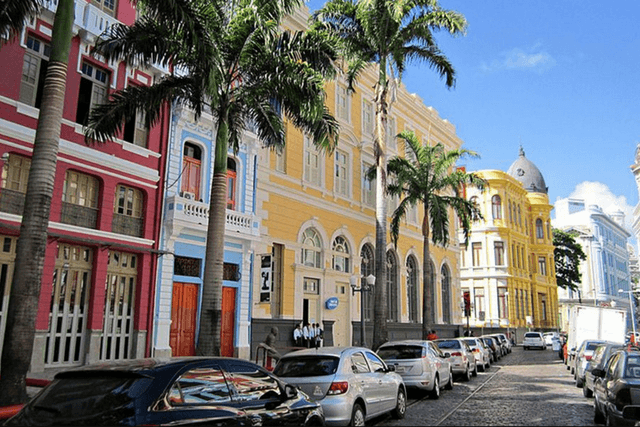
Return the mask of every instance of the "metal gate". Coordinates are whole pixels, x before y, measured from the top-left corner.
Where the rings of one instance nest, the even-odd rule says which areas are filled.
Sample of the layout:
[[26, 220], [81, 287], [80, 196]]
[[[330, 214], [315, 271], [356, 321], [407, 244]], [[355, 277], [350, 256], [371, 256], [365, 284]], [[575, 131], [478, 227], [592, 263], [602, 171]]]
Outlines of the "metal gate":
[[132, 350], [135, 290], [137, 279], [137, 255], [113, 251], [109, 251], [109, 256], [105, 289], [104, 324], [102, 335], [100, 356], [100, 360], [110, 360], [127, 359], [131, 357]]
[[72, 365], [81, 365], [84, 360], [84, 346], [86, 326], [86, 318], [88, 306], [88, 297], [91, 284], [91, 274], [93, 258], [93, 252], [90, 248], [63, 244], [59, 244], [56, 259], [51, 298], [49, 320], [49, 328], [46, 339], [45, 358], [45, 366]]

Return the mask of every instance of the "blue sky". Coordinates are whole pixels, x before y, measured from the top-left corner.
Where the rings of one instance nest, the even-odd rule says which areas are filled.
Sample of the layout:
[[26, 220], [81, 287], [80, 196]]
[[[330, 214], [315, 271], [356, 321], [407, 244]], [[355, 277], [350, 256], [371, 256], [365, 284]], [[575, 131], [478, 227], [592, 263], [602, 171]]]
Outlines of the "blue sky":
[[[469, 24], [466, 36], [453, 38], [447, 33], [436, 33], [439, 46], [455, 67], [457, 74], [456, 87], [449, 90], [434, 72], [425, 65], [411, 66], [402, 78], [407, 89], [420, 95], [426, 104], [434, 107], [441, 116], [454, 124], [465, 148], [479, 152], [481, 159], [465, 161], [468, 170], [491, 169], [507, 170], [516, 158], [521, 143], [528, 158], [541, 170], [549, 190], [550, 203], [569, 196], [583, 198], [608, 210], [619, 208], [627, 214], [627, 224], [631, 224], [632, 209], [638, 202], [638, 191], [630, 167], [634, 161], [635, 148], [640, 141], [640, 35], [636, 21], [640, 13], [640, 2], [633, 0], [598, 2], [591, 0], [548, 0], [534, 1], [500, 0], [476, 1], [440, 0], [441, 7], [462, 12]], [[311, 10], [318, 9], [325, 1], [312, 0], [307, 3]]]

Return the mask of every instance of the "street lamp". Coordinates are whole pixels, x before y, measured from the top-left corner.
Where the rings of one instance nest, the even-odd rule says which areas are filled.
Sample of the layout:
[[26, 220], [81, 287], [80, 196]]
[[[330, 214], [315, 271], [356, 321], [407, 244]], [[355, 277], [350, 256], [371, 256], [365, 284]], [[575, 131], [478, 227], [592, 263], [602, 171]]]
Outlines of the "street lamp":
[[[360, 320], [361, 324], [360, 337], [360, 342], [362, 347], [366, 347], [365, 338], [365, 320], [364, 297], [363, 292], [368, 292], [372, 291], [375, 284], [376, 278], [372, 273], [366, 277], [362, 275], [360, 276], [354, 275], [350, 277], [350, 286], [352, 290], [352, 295], [355, 295], [356, 291], [361, 293], [360, 309], [361, 307]], [[358, 288], [358, 281], [362, 278], [366, 279], [365, 283], [361, 282]]]
[[634, 292], [633, 290], [629, 291], [624, 291], [626, 290], [619, 289], [619, 293], [627, 293], [629, 297], [629, 301], [631, 314], [632, 318], [633, 338], [634, 343], [636, 339], [636, 333], [635, 316], [634, 311], [635, 313], [635, 308], [633, 303], [631, 294]]

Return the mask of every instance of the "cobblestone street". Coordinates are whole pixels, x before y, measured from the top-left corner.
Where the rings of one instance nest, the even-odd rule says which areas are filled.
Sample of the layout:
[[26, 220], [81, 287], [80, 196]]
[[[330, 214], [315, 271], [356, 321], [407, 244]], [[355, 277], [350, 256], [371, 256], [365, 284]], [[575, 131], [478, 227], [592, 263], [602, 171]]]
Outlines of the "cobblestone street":
[[512, 353], [504, 357], [485, 372], [481, 372], [468, 383], [456, 380], [453, 391], [443, 391], [439, 400], [432, 400], [410, 392], [409, 396], [410, 400], [406, 418], [402, 420], [395, 420], [388, 418], [377, 420], [376, 425], [395, 426], [413, 426], [417, 425], [434, 426], [508, 425], [519, 426], [576, 426], [595, 425], [593, 421], [593, 400], [583, 397], [581, 389], [576, 387], [573, 377], [559, 358], [556, 352], [535, 350], [524, 351], [522, 347], [515, 347]]

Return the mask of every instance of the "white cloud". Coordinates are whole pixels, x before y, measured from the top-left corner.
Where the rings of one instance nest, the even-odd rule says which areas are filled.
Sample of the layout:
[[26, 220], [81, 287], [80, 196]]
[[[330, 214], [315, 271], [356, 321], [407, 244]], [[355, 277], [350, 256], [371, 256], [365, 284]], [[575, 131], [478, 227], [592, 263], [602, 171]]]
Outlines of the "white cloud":
[[[625, 224], [627, 231], [633, 234], [632, 229], [634, 206], [629, 205], [625, 196], [618, 196], [614, 194], [606, 184], [599, 182], [585, 181], [578, 184], [568, 198], [584, 199], [586, 205], [597, 205], [606, 213], [610, 214], [617, 211], [622, 211], [625, 215]], [[564, 200], [559, 198], [557, 200]]]
[[500, 70], [530, 70], [538, 73], [542, 73], [550, 69], [556, 64], [556, 60], [547, 52], [540, 49], [540, 45], [535, 45], [527, 51], [520, 48], [515, 48], [510, 51], [504, 52], [500, 54], [500, 59], [493, 60], [490, 64], [484, 63], [481, 65], [482, 70], [490, 72]]

